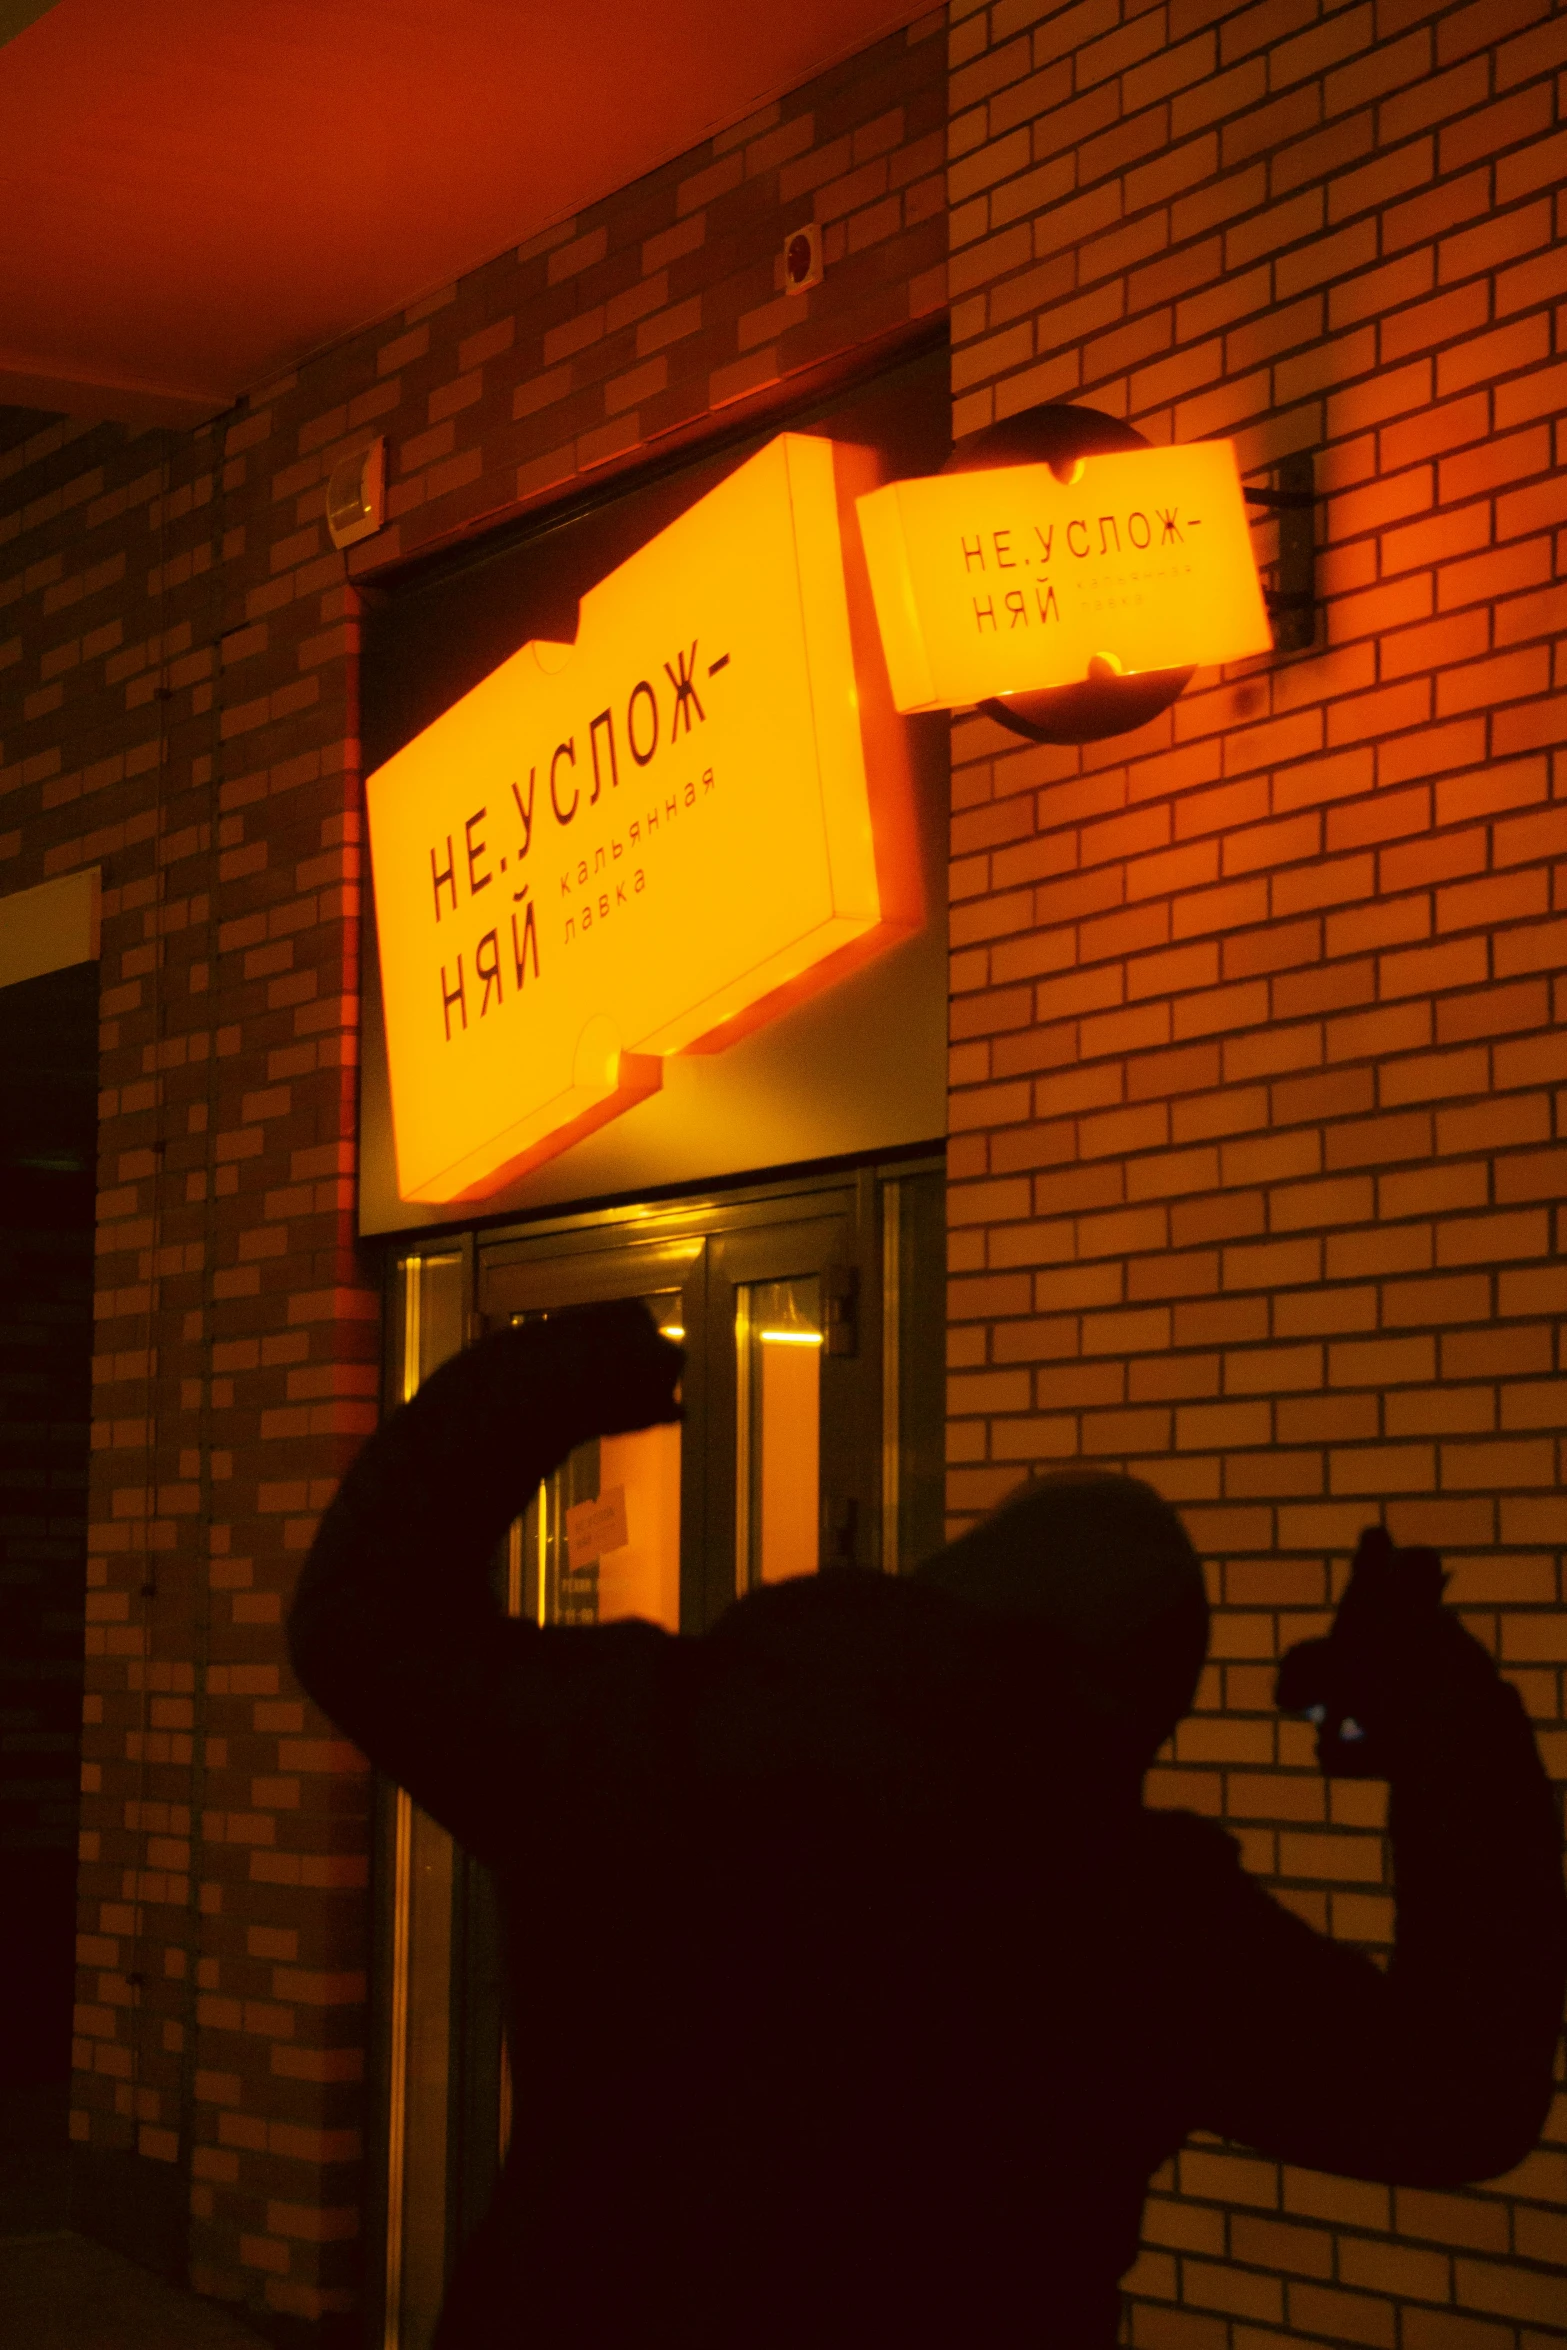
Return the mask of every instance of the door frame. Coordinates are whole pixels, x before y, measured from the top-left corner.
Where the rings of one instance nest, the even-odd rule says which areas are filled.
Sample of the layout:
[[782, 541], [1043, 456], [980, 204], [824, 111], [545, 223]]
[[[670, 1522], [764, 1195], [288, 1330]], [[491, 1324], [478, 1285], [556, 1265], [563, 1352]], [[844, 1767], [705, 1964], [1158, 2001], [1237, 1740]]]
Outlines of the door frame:
[[[885, 1345], [888, 1307], [899, 1314], [898, 1213], [883, 1200], [886, 1186], [945, 1171], [939, 1143], [843, 1165], [645, 1202], [494, 1225], [396, 1234], [385, 1252], [384, 1408], [405, 1400], [404, 1355], [416, 1326], [398, 1306], [407, 1293], [398, 1269], [410, 1259], [461, 1257], [462, 1327], [468, 1342], [517, 1313], [677, 1290], [686, 1329], [704, 1338], [690, 1349], [683, 1389], [681, 1631], [706, 1629], [735, 1600], [735, 1380], [712, 1377], [716, 1363], [733, 1364], [734, 1284], [821, 1271], [830, 1327], [852, 1317], [854, 1342], [848, 1352], [824, 1350], [823, 1387], [822, 1480], [829, 1507], [854, 1500], [853, 1557], [835, 1562], [865, 1571], [897, 1571], [897, 1342]], [[459, 1849], [453, 1855], [451, 1973], [452, 1995], [445, 2210], [446, 2273], [494, 2192], [499, 2151], [495, 2125], [499, 2076], [501, 1951], [498, 1909], [486, 1872]], [[377, 2142], [383, 2144], [396, 2097], [389, 2077], [396, 1931], [395, 1788], [377, 1778], [374, 1876]], [[380, 2289], [371, 2338], [396, 2350], [398, 2296], [389, 2272], [398, 2258], [401, 2225], [389, 2212], [384, 2171], [370, 2245], [372, 2279]], [[883, 1529], [892, 1531], [894, 1556], [882, 1559]]]

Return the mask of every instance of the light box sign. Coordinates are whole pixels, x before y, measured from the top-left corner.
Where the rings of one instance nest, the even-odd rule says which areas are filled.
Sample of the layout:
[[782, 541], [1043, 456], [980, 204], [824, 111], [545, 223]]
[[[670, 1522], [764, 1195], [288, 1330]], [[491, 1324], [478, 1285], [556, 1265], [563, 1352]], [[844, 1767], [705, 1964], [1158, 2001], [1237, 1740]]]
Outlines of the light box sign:
[[895, 705], [901, 713], [956, 708], [1004, 696], [1076, 683], [1088, 677], [1170, 670], [1269, 651], [1272, 643], [1232, 444], [1209, 443], [1097, 453], [1079, 460], [1066, 483], [1046, 464], [957, 472], [892, 483], [860, 498], [859, 516]]
[[399, 1192], [408, 1200], [446, 1203], [486, 1196], [656, 1090], [665, 1055], [715, 1049], [915, 929], [920, 919], [905, 749], [881, 679], [852, 506], [877, 478], [869, 451], [785, 433], [751, 459], [583, 596], [575, 644], [528, 643], [376, 770], [366, 784]]

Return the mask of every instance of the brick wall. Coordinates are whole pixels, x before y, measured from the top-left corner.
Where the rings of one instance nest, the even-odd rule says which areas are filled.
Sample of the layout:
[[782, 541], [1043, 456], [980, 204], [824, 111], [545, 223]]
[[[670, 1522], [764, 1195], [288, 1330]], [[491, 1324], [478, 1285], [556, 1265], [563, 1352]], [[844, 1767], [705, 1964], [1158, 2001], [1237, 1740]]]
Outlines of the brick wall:
[[[961, 434], [1042, 399], [1074, 398], [1132, 420], [1154, 442], [1231, 434], [1252, 477], [1289, 452], [1317, 452], [1324, 627], [1314, 652], [1206, 674], [1161, 722], [1081, 752], [1031, 747], [975, 716], [954, 727], [950, 1509], [961, 1524], [1037, 1462], [1124, 1463], [1177, 1500], [1212, 1567], [1215, 1657], [1158, 1792], [1226, 1822], [1253, 1868], [1313, 1924], [1383, 1950], [1392, 1918], [1379, 1789], [1319, 1780], [1306, 1731], [1271, 1713], [1273, 1659], [1322, 1623], [1359, 1525], [1384, 1511], [1396, 1534], [1442, 1547], [1465, 1618], [1522, 1690], [1553, 1773], [1567, 1779], [1563, 1336], [1567, 923], [1567, 711], [1555, 641], [1566, 499], [1553, 440], [1567, 387], [1561, 199], [1567, 20], [1544, 0], [1362, 3], [953, 0], [949, 183], [955, 429]], [[1238, 2350], [1293, 2337], [1419, 2350], [1542, 2350], [1567, 2330], [1567, 2099], [1513, 2178], [1465, 2195], [1389, 2192], [1194, 2145], [1155, 2183], [1129, 2336], [1151, 2350]]]
[[[87, 2218], [267, 2321], [354, 2321], [361, 2265], [367, 1790], [361, 1768], [289, 1684], [279, 1619], [312, 1520], [373, 1414], [379, 1339], [373, 1271], [353, 1247], [358, 817], [355, 579], [591, 482], [886, 347], [946, 307], [949, 227], [956, 430], [1059, 396], [1127, 414], [1154, 440], [1233, 432], [1252, 473], [1294, 450], [1318, 451], [1326, 633], [1313, 653], [1206, 677], [1155, 728], [1081, 754], [1033, 749], [972, 717], [955, 727], [952, 1514], [961, 1523], [1035, 1463], [1081, 1456], [1139, 1467], [1183, 1504], [1216, 1578], [1216, 1660], [1160, 1791], [1229, 1821], [1251, 1864], [1317, 1924], [1384, 1948], [1390, 1909], [1374, 1791], [1324, 1788], [1269, 1705], [1273, 1656], [1321, 1615], [1365, 1515], [1443, 1544], [1470, 1620], [1515, 1676], [1564, 1775], [1558, 1212], [1566, 1069], [1552, 1023], [1567, 967], [1553, 642], [1559, 385], [1562, 18], [1542, 6], [1085, 5], [955, 4], [929, 19], [620, 194], [301, 368], [198, 436], [49, 426], [0, 451], [0, 893], [92, 861], [105, 869], [100, 1229], [75, 2110]], [[1430, 2350], [1544, 2350], [1567, 2302], [1567, 2123], [1498, 2189], [1397, 2197], [1197, 2145], [1157, 2184], [1129, 2324], [1150, 2350], [1255, 2350], [1281, 2336]], [[322, 527], [328, 468], [375, 432], [389, 437], [391, 527], [343, 561]], [[783, 234], [813, 216], [827, 227], [825, 285], [782, 296]]]
[[246, 594], [270, 573], [271, 512], [251, 454], [262, 437], [242, 422], [184, 439], [51, 427], [10, 451], [1, 606], [10, 672], [0, 782], [5, 882], [19, 887], [90, 862], [103, 867], [98, 1213], [73, 2111], [83, 2221], [169, 2269], [231, 2291], [265, 2274], [276, 2309], [307, 2316], [344, 2298], [331, 2239], [354, 2228], [364, 1968], [365, 1780], [359, 1761], [307, 1716], [280, 1657], [280, 1609], [312, 1517], [374, 1412], [377, 1305], [352, 1246], [357, 772], [339, 564], [300, 566], [292, 599], [258, 637], [243, 626]]
[[[290, 2324], [358, 2339], [367, 2184], [362, 2137], [366, 2030], [368, 1789], [363, 1767], [292, 1686], [280, 1639], [287, 1592], [318, 1512], [375, 1413], [380, 1342], [374, 1268], [354, 1247], [359, 818], [355, 578], [596, 480], [907, 339], [945, 308], [945, 16], [938, 12], [614, 197], [313, 361], [195, 436], [49, 424], [0, 449], [0, 894], [91, 862], [104, 874], [99, 1233], [73, 2132], [81, 2165], [79, 2218], [285, 2333]], [[389, 528], [345, 559], [330, 550], [323, 518], [330, 465], [380, 432], [390, 444]], [[826, 282], [803, 298], [782, 295], [784, 234], [814, 217], [825, 225]]]

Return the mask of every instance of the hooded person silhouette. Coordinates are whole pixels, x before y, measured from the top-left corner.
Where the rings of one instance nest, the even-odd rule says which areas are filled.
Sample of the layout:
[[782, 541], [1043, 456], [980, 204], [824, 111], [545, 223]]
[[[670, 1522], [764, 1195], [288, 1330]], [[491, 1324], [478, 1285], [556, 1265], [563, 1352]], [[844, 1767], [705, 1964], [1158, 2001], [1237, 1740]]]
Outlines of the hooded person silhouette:
[[920, 1581], [986, 1612], [1046, 1625], [1072, 1659], [1075, 1679], [1121, 1722], [1134, 1749], [1148, 1760], [1191, 1706], [1207, 1651], [1210, 1615], [1201, 1565], [1176, 1512], [1150, 1486], [1129, 1476], [1059, 1469], [1021, 1486], [984, 1521], [917, 1570]]
[[544, 1476], [581, 1440], [674, 1418], [681, 1359], [640, 1308], [621, 1305], [496, 1333], [445, 1366], [366, 1444], [321, 1523], [289, 1619], [298, 1676], [362, 1749], [496, 1872], [505, 1927], [514, 2133], [493, 2207], [457, 2260], [437, 2338], [441, 2348], [796, 2350], [799, 2342], [1110, 2350], [1150, 2175], [1199, 2127], [1297, 2163], [1431, 2186], [1495, 2175], [1529, 2150], [1544, 2118], [1567, 1966], [1567, 1921], [1553, 1803], [1518, 1699], [1442, 1604], [1436, 1563], [1368, 1534], [1332, 1635], [1287, 1659], [1287, 1697], [1320, 1715], [1323, 1768], [1386, 1771], [1399, 1900], [1391, 1966], [1316, 1935], [1242, 1873], [1234, 1844], [1211, 1822], [1142, 1805], [1143, 1772], [1191, 1700], [1208, 1644], [1202, 1570], [1173, 1508], [1132, 1478], [1071, 1474], [1042, 1477], [909, 1578], [831, 1573], [753, 1592], [698, 1638], [635, 1623], [544, 1629], [502, 1617], [488, 1582], [493, 1547]]

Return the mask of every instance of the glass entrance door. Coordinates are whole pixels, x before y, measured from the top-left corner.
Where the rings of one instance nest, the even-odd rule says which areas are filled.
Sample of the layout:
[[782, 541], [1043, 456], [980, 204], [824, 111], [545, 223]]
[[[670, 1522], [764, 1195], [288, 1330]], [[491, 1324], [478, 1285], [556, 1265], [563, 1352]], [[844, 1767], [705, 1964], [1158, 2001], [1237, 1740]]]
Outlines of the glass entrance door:
[[[848, 1570], [901, 1572], [941, 1541], [943, 1176], [935, 1167], [855, 1173], [765, 1194], [663, 1207], [581, 1226], [477, 1236], [458, 1254], [399, 1261], [401, 1321], [441, 1297], [439, 1325], [405, 1343], [391, 1392], [407, 1393], [457, 1341], [464, 1308], [491, 1327], [622, 1299], [640, 1299], [686, 1350], [681, 1424], [585, 1441], [545, 1483], [511, 1531], [496, 1567], [496, 1594], [509, 1612], [545, 1624], [589, 1626], [636, 1615], [681, 1632], [701, 1632], [746, 1592], [802, 1574]], [[503, 2040], [499, 1925], [490, 1878], [394, 1792], [381, 1977], [390, 2127], [383, 2350], [428, 2350], [451, 2262], [488, 2204], [509, 2134], [527, 2121], [513, 2112]]]

